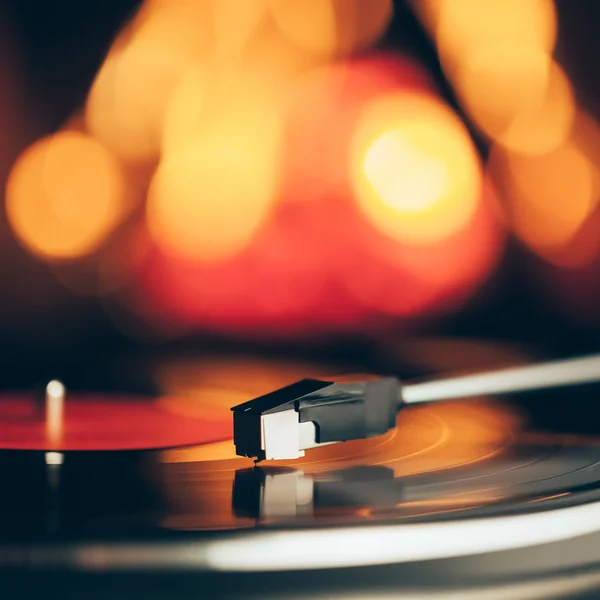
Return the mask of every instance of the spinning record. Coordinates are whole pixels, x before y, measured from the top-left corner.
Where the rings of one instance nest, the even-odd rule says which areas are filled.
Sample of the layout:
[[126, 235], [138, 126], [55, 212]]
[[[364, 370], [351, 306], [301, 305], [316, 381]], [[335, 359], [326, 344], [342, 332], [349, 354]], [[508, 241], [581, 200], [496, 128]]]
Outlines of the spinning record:
[[[332, 368], [331, 365], [290, 365], [263, 360], [193, 360], [160, 365], [154, 373], [165, 393], [163, 400], [80, 399], [70, 415], [66, 404], [66, 428], [99, 416], [101, 428], [111, 429], [108, 413], [131, 421], [131, 443], [123, 421], [114, 429], [125, 440], [113, 445], [98, 442], [100, 434], [90, 434], [80, 445], [45, 446], [27, 429], [20, 446], [5, 433], [25, 426], [36, 414], [18, 413], [24, 424], [15, 426], [16, 405], [12, 399], [0, 401], [4, 447], [13, 449], [0, 452], [0, 565], [14, 555], [9, 548], [25, 550], [16, 556], [24, 563], [87, 568], [176, 568], [243, 571], [317, 569], [382, 563], [411, 562], [541, 545], [600, 531], [600, 437], [538, 425], [531, 407], [549, 398], [543, 395], [523, 394], [518, 399], [476, 398], [406, 408], [399, 413], [397, 427], [386, 435], [311, 449], [299, 460], [260, 463], [236, 455], [230, 432], [230, 407], [305, 376], [319, 376]], [[521, 357], [486, 345], [413, 344], [412, 356], [396, 366], [399, 376], [520, 363]], [[135, 432], [144, 424], [126, 411], [161, 411], [168, 436], [158, 427], [154, 441]], [[590, 387], [563, 392], [563, 403], [576, 404], [579, 396], [584, 401]], [[60, 461], [48, 460], [48, 453], [34, 450], [60, 450]], [[337, 540], [345, 549], [341, 552], [330, 545]]]

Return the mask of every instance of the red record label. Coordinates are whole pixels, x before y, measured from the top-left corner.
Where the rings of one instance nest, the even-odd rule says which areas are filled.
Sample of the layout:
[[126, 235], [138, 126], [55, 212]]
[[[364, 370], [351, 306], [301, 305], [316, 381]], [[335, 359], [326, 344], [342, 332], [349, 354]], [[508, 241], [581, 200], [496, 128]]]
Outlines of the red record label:
[[59, 418], [50, 423], [43, 402], [36, 403], [28, 396], [15, 394], [0, 396], [0, 449], [53, 451], [136, 450], [191, 446], [226, 440], [232, 438], [232, 421], [230, 411], [223, 411], [223, 415], [180, 414], [169, 409], [169, 403], [138, 396], [80, 395], [69, 394]]

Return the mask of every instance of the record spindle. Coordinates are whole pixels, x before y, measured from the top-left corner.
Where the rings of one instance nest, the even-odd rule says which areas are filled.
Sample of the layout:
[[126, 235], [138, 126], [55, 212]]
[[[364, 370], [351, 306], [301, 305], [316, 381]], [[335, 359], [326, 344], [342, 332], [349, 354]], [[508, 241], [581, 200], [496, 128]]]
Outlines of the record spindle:
[[[44, 413], [45, 417], [45, 428], [46, 436], [50, 446], [58, 446], [63, 436], [64, 422], [65, 386], [58, 380], [52, 380], [47, 385], [45, 391], [45, 409]], [[46, 456], [46, 460], [47, 464], [57, 464], [57, 457], [48, 457], [48, 454], [58, 454], [49, 452]]]
[[[46, 489], [47, 495], [45, 521], [45, 528], [48, 533], [55, 533], [60, 528], [60, 477], [61, 467], [64, 461], [64, 453], [53, 451], [45, 452], [46, 476]], [[62, 440], [64, 425], [64, 408], [66, 391], [64, 386], [59, 380], [52, 380], [47, 385], [45, 389], [44, 415], [45, 421], [45, 432], [48, 442], [52, 446], [58, 446]]]

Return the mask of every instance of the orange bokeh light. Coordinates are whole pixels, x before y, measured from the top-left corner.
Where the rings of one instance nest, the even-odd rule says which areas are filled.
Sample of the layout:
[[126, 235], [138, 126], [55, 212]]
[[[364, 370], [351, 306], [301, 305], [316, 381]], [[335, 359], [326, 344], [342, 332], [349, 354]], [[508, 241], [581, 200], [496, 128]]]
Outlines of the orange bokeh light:
[[213, 52], [215, 40], [212, 24], [212, 2], [189, 0], [146, 0], [130, 25], [121, 37], [125, 37], [126, 43], [165, 47], [174, 52], [184, 55], [193, 61], [203, 61]]
[[266, 0], [253, 0], [249, 2], [239, 2], [239, 0], [212, 0], [212, 18], [217, 55], [224, 56], [234, 56], [238, 55], [255, 32], [267, 14]]
[[13, 168], [7, 187], [7, 214], [14, 231], [25, 246], [38, 255], [52, 259], [68, 259], [83, 256], [96, 250], [113, 230], [125, 214], [124, 191], [124, 181], [119, 165], [109, 152], [96, 141], [83, 133], [67, 131], [39, 140], [22, 155]]
[[597, 182], [595, 169], [588, 159], [574, 143], [568, 142], [551, 153], [539, 156], [529, 156], [503, 152], [498, 148], [494, 149], [490, 158], [489, 167], [495, 178], [501, 182], [505, 192], [504, 196], [508, 200], [510, 217], [515, 232], [529, 247], [543, 255], [545, 251], [554, 252], [569, 243], [580, 229], [597, 204]]
[[557, 15], [553, 0], [429, 0], [424, 0], [424, 5], [418, 9], [426, 24], [433, 32], [443, 67], [458, 92], [458, 96], [476, 125], [488, 138], [512, 150], [524, 153], [539, 154], [547, 153], [558, 146], [568, 137], [574, 110], [574, 99], [569, 82], [551, 56], [557, 38]]
[[271, 15], [282, 31], [297, 45], [311, 52], [323, 55], [346, 55], [366, 47], [385, 32], [393, 14], [393, 0], [303, 0], [299, 2], [295, 0], [267, 0]]
[[241, 3], [234, 0], [183, 0], [147, 0], [130, 27], [129, 37], [135, 41], [144, 41], [168, 46], [193, 58], [201, 61], [216, 56], [220, 58], [236, 58], [244, 49], [245, 44], [249, 41], [263, 21], [267, 13], [266, 0], [255, 0]]
[[562, 70], [545, 52], [538, 49], [510, 44], [501, 44], [496, 46], [488, 45], [467, 58], [458, 73], [455, 81], [458, 92], [470, 115], [486, 135], [507, 148], [524, 153], [543, 154], [557, 147], [568, 137], [574, 113], [574, 99], [569, 82]]
[[167, 152], [180, 146], [190, 139], [201, 125], [205, 112], [205, 104], [208, 84], [206, 71], [202, 69], [195, 69], [188, 72], [181, 80], [175, 89], [171, 97], [166, 111], [162, 129], [162, 151]]
[[456, 115], [439, 100], [430, 95], [397, 93], [383, 96], [367, 107], [360, 119], [353, 142], [351, 173], [354, 192], [361, 211], [378, 228], [394, 239], [414, 244], [425, 244], [440, 240], [463, 228], [472, 217], [476, 209], [481, 187], [481, 175], [478, 157], [467, 131]]
[[265, 18], [243, 48], [240, 59], [236, 65], [247, 74], [251, 72], [256, 80], [266, 80], [271, 87], [272, 91], [283, 92], [292, 81], [301, 74], [323, 62], [324, 57], [316, 55], [293, 43], [277, 26], [272, 18]]
[[431, 0], [439, 5], [432, 14], [437, 15], [435, 33], [438, 49], [445, 68], [451, 72], [462, 62], [486, 47], [507, 43], [539, 50], [549, 53], [553, 50], [557, 33], [557, 18], [553, 0], [463, 0]]
[[270, 112], [269, 107], [249, 102], [249, 105], [224, 107], [223, 111], [186, 141], [165, 155], [151, 184], [147, 207], [147, 219], [152, 238], [166, 251], [198, 259], [219, 260], [237, 253], [249, 243], [270, 213], [277, 194], [279, 175], [279, 126], [276, 113]]
[[108, 148], [124, 161], [135, 163], [153, 160], [158, 157], [161, 145], [161, 132], [164, 115], [173, 91], [181, 79], [195, 65], [189, 57], [168, 46], [144, 41], [137, 41], [122, 50], [111, 52], [101, 68], [90, 91], [86, 108], [86, 123], [90, 132]]

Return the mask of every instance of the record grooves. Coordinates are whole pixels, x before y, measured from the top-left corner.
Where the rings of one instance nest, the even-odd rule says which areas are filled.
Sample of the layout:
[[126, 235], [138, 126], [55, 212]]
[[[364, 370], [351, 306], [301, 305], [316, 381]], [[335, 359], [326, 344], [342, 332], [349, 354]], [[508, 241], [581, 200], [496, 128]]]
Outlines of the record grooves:
[[[401, 565], [443, 560], [473, 561], [475, 556], [520, 556], [521, 549], [558, 544], [555, 558], [578, 539], [600, 540], [600, 436], [556, 433], [536, 426], [526, 415], [527, 398], [522, 399], [522, 411], [496, 397], [407, 408], [399, 414], [397, 428], [384, 436], [318, 448], [296, 461], [275, 461], [254, 467], [251, 460], [235, 456], [231, 440], [217, 441], [222, 430], [212, 430], [213, 442], [167, 448], [105, 451], [61, 448], [62, 461], [49, 464], [45, 448], [0, 450], [0, 469], [3, 492], [0, 496], [0, 569], [65, 568], [83, 571], [193, 570], [199, 572], [223, 572], [316, 570], [391, 564]], [[166, 409], [184, 414], [207, 414], [217, 424], [233, 403], [226, 382], [219, 388], [201, 383], [194, 391], [200, 399], [194, 406], [192, 391], [185, 397], [185, 411], [172, 399]], [[571, 560], [584, 555], [600, 562], [600, 543], [583, 542], [570, 551]], [[277, 386], [281, 376], [262, 365], [260, 386], [255, 381], [252, 388]], [[522, 569], [523, 557], [502, 561], [505, 574]], [[328, 545], [336, 540], [347, 549], [341, 553]], [[410, 540], [416, 552], [412, 556], [402, 540]], [[235, 395], [243, 395], [236, 380]], [[544, 571], [548, 562], [534, 568]]]

